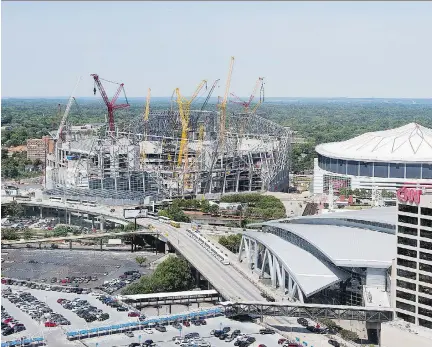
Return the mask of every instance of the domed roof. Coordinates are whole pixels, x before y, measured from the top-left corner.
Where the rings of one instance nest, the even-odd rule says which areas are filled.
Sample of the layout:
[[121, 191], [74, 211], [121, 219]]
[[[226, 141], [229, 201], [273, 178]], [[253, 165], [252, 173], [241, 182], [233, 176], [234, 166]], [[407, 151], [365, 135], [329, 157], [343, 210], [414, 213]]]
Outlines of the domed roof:
[[316, 151], [321, 155], [329, 157], [350, 160], [388, 162], [413, 162], [432, 163], [432, 129], [427, 128], [415, 123], [410, 123], [398, 128], [381, 131], [365, 133], [346, 141], [321, 144], [316, 147]]

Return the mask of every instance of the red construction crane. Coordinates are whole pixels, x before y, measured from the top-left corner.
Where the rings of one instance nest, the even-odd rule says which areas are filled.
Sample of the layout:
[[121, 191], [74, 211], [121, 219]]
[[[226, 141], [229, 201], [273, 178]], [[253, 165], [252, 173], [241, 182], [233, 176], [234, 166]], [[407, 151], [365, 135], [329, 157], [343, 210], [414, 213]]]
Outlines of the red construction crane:
[[[114, 111], [120, 109], [128, 108], [130, 106], [127, 99], [124, 88], [124, 84], [120, 83], [118, 88], [114, 96], [110, 101], [103, 87], [101, 82], [101, 78], [96, 74], [90, 74], [94, 78], [95, 84], [97, 86], [106, 105], [108, 110], [109, 129], [112, 133], [115, 130]], [[116, 102], [122, 89], [126, 100], [126, 104], [121, 104], [115, 105], [115, 101]], [[94, 87], [94, 94], [96, 94], [96, 87]], [[107, 82], [116, 83], [110, 81], [103, 80]]]
[[233, 93], [231, 93], [231, 96], [235, 97], [237, 100], [238, 101], [230, 100], [230, 101], [237, 104], [241, 104], [244, 108], [246, 112], [248, 111], [251, 104], [259, 87], [261, 86], [261, 90], [262, 92], [264, 81], [263, 83], [264, 79], [263, 77], [259, 77], [255, 85], [255, 87], [248, 101], [244, 101], [242, 100], [237, 96]]

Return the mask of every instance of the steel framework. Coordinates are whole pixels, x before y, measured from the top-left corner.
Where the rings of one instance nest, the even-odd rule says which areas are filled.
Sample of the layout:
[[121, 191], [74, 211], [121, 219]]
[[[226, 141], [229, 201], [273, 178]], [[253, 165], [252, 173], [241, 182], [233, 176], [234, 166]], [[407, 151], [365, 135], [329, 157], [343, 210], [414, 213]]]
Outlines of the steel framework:
[[352, 320], [369, 322], [374, 323], [388, 322], [393, 320], [394, 310], [390, 308], [372, 307], [342, 306], [337, 306], [310, 304], [284, 303], [236, 302], [225, 305], [225, 314], [229, 317], [237, 315], [246, 314], [256, 316], [278, 316], [314, 318], [327, 318], [341, 320]]
[[[81, 196], [85, 190], [90, 195], [105, 198], [140, 200], [147, 196], [154, 196], [156, 200], [179, 196], [205, 194], [222, 194], [230, 192], [263, 191], [286, 191], [288, 187], [288, 179], [291, 137], [291, 129], [282, 127], [258, 115], [249, 113], [226, 114], [224, 140], [221, 142], [220, 123], [220, 112], [199, 110], [190, 110], [187, 131], [187, 139], [184, 159], [188, 165], [177, 166], [175, 160], [180, 155], [182, 132], [185, 128], [179, 110], [168, 110], [162, 111], [150, 110], [148, 115], [141, 114], [125, 125], [115, 124], [114, 132], [110, 127], [83, 131], [67, 132], [65, 141], [57, 141], [54, 158], [48, 158], [49, 174], [52, 189], [58, 185], [71, 189], [79, 190]], [[139, 155], [144, 152], [145, 158]]]

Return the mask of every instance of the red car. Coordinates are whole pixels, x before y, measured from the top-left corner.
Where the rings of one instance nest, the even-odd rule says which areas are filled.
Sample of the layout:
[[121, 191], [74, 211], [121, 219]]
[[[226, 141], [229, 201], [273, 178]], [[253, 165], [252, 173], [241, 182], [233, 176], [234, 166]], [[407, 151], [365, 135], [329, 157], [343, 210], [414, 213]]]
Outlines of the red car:
[[44, 326], [47, 327], [55, 327], [58, 325], [54, 322], [48, 321], [46, 322], [45, 322]]
[[58, 300], [57, 298], [57, 303], [61, 303], [60, 304], [67, 299], [62, 298], [59, 298]]
[[189, 327], [190, 326], [190, 322], [188, 321], [183, 321], [183, 325], [186, 327]]
[[265, 347], [267, 346], [263, 344], [259, 344], [258, 347]]
[[140, 315], [140, 313], [136, 312], [129, 312], [128, 315], [128, 317], [139, 317]]
[[278, 340], [278, 344], [282, 345], [286, 340], [285, 338], [281, 338]]

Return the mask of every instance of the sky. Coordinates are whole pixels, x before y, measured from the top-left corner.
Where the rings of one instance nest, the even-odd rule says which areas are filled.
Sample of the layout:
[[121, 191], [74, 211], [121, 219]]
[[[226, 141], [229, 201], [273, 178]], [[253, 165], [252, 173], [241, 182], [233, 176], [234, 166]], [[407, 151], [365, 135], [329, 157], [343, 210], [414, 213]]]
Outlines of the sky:
[[[243, 98], [250, 95], [258, 77], [265, 77], [266, 97], [430, 98], [432, 94], [432, 2], [273, 2], [269, 1], [211, 2], [128, 2], [124, 1], [96, 2], [1, 2], [1, 97], [43, 97], [70, 96], [79, 76], [83, 76], [75, 94], [80, 97], [92, 96], [94, 86], [90, 73], [96, 73], [103, 78], [124, 83], [127, 97], [145, 97], [150, 87], [152, 96], [161, 97], [171, 96], [177, 86], [184, 95], [191, 95], [202, 79], [208, 80], [210, 85], [220, 77], [220, 84], [213, 96], [223, 95], [231, 56], [235, 57], [230, 91]], [[108, 84], [107, 93], [111, 96], [116, 85]]]

